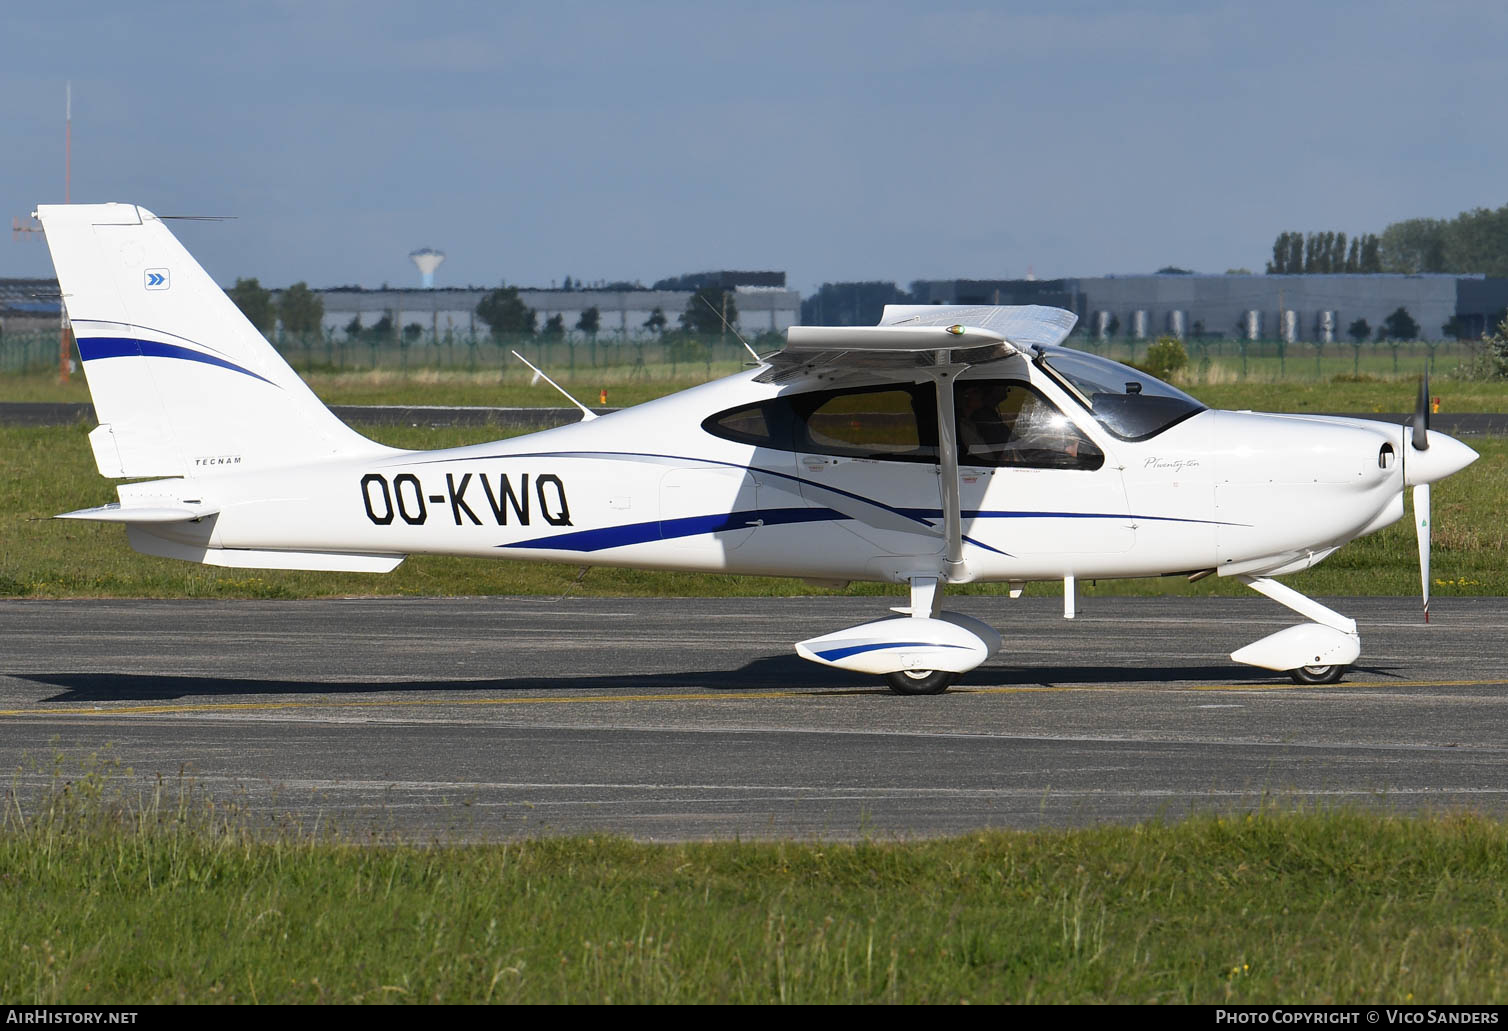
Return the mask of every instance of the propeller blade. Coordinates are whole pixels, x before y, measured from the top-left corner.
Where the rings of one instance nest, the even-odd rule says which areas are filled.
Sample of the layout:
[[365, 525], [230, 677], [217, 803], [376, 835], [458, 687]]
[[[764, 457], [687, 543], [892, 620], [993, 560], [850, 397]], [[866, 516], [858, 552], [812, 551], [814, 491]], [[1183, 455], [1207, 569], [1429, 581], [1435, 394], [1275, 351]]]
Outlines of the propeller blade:
[[1428, 437], [1430, 406], [1428, 382], [1428, 376], [1427, 372], [1421, 376], [1417, 401], [1412, 421], [1413, 429], [1412, 440], [1415, 450], [1427, 450], [1429, 446]]
[[1420, 484], [1414, 488], [1413, 503], [1419, 554], [1424, 618], [1425, 624], [1429, 622], [1431, 520], [1430, 507], [1430, 484]]

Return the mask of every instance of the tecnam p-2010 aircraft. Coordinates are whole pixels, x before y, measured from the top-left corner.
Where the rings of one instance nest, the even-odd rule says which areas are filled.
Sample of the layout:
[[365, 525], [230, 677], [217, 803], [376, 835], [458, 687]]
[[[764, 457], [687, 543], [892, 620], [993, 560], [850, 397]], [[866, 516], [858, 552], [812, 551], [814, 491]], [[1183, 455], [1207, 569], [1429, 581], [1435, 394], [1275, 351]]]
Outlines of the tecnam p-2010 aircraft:
[[815, 662], [881, 676], [900, 694], [936, 694], [1001, 648], [1001, 635], [979, 620], [940, 608], [946, 584], [1063, 580], [1066, 615], [1073, 615], [1076, 578], [1231, 575], [1307, 619], [1235, 651], [1231, 658], [1311, 682], [1336, 681], [1361, 652], [1356, 623], [1272, 579], [1316, 564], [1345, 543], [1402, 518], [1404, 488], [1414, 486], [1423, 582], [1428, 601], [1428, 485], [1469, 465], [1476, 452], [1428, 427], [1423, 400], [1410, 427], [1361, 420], [1217, 411], [1143, 372], [1061, 345], [1077, 316], [1051, 307], [888, 306], [879, 327], [792, 327], [784, 349], [745, 372], [600, 418], [498, 442], [422, 453], [380, 446], [346, 427], [317, 398], [153, 214], [130, 203], [39, 207], [100, 424], [89, 436], [101, 475], [140, 480], [118, 486], [119, 502], [64, 516], [123, 523], [136, 551], [221, 566], [387, 572], [415, 552], [909, 585], [909, 602], [890, 617], [797, 643], [798, 654]]

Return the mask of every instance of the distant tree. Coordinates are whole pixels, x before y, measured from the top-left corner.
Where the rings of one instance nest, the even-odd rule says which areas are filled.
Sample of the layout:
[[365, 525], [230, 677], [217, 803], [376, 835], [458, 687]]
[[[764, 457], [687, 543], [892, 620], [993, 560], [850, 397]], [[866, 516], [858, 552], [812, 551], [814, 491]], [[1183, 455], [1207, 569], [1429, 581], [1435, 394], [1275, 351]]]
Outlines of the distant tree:
[[1442, 335], [1461, 341], [1469, 340], [1472, 335], [1469, 322], [1458, 315], [1454, 315], [1441, 326]]
[[1446, 245], [1447, 223], [1439, 219], [1417, 218], [1389, 224], [1383, 232], [1380, 243], [1382, 267], [1385, 272], [1412, 274], [1446, 272]]
[[366, 331], [367, 335], [374, 341], [381, 341], [392, 337], [394, 333], [394, 323], [390, 313], [385, 312], [380, 320]]
[[1225, 274], [1230, 276], [1241, 275], [1248, 276], [1252, 274], [1250, 269], [1242, 267], [1237, 268], [1228, 268], [1225, 272]]
[[364, 329], [359, 312], [344, 326], [344, 332], [348, 339], [355, 340], [362, 336]]
[[562, 290], [567, 291], [571, 291], [575, 289], [575, 285], [570, 275], [567, 275], [564, 279], [562, 285]]
[[285, 332], [293, 335], [304, 336], [320, 331], [324, 314], [324, 305], [322, 297], [309, 289], [306, 283], [301, 281], [292, 285], [283, 292], [277, 306], [277, 316]]
[[1266, 265], [1267, 274], [1335, 274], [1383, 271], [1379, 257], [1378, 236], [1369, 233], [1349, 239], [1345, 232], [1328, 231], [1305, 233], [1291, 232], [1279, 233], [1273, 244], [1273, 258]]
[[1497, 323], [1494, 332], [1484, 335], [1482, 342], [1485, 351], [1477, 364], [1485, 378], [1508, 379], [1508, 315]]
[[558, 313], [549, 317], [540, 333], [541, 337], [548, 339], [559, 339], [565, 337], [565, 330], [563, 314]]
[[681, 327], [689, 333], [701, 335], [721, 335], [726, 332], [726, 327], [737, 322], [737, 311], [734, 292], [715, 286], [703, 286], [695, 291], [689, 299], [685, 310], [680, 317]]
[[1420, 336], [1420, 328], [1417, 322], [1410, 316], [1405, 307], [1400, 306], [1385, 319], [1386, 332], [1389, 338], [1400, 341], [1418, 340]]
[[[594, 367], [597, 363], [597, 338], [600, 327], [600, 311], [595, 305], [581, 312], [575, 328], [586, 335], [591, 343], [591, 360]], [[574, 348], [573, 350], [573, 364], [574, 368]]]
[[404, 326], [402, 334], [403, 342], [410, 345], [417, 343], [421, 338], [423, 331], [423, 326], [417, 322], [412, 322]]
[[1266, 273], [1270, 275], [1275, 274], [1290, 274], [1299, 270], [1290, 266], [1290, 247], [1291, 239], [1299, 234], [1288, 232], [1282, 232], [1275, 238], [1272, 250], [1273, 256], [1266, 266]]
[[537, 313], [522, 303], [517, 287], [501, 287], [486, 294], [476, 307], [476, 313], [488, 326], [494, 338], [509, 335], [531, 335], [536, 331]]
[[1353, 352], [1353, 375], [1359, 377], [1359, 359], [1361, 351], [1370, 336], [1371, 328], [1365, 318], [1359, 318], [1350, 323], [1346, 334], [1351, 337]]
[[235, 284], [228, 292], [229, 296], [248, 320], [260, 331], [265, 334], [271, 332], [275, 325], [277, 316], [273, 306], [270, 291], [262, 287], [257, 278], [244, 279], [238, 278]]
[[1188, 355], [1181, 341], [1172, 336], [1161, 336], [1148, 349], [1141, 367], [1158, 379], [1169, 380], [1188, 363]]
[[1305, 238], [1303, 268], [1303, 273], [1314, 273], [1318, 271], [1318, 254], [1323, 234], [1308, 233]]
[[666, 328], [668, 321], [662, 308], [656, 307], [650, 314], [643, 324], [643, 328], [647, 329], [656, 334], [662, 333]]
[[1448, 224], [1446, 236], [1446, 271], [1460, 273], [1480, 273], [1495, 277], [1508, 276], [1508, 204], [1495, 210], [1479, 208], [1460, 214]]
[[680, 363], [690, 363], [699, 360], [708, 363], [710, 368], [711, 350], [707, 344], [689, 334], [673, 334], [669, 344], [666, 348], [666, 355], [672, 363], [672, 376], [676, 375]]
[[865, 281], [855, 282], [823, 283], [819, 289], [801, 301], [801, 320], [803, 325], [844, 326], [872, 326], [879, 323], [885, 305], [910, 303], [912, 296], [898, 288], [894, 281]]

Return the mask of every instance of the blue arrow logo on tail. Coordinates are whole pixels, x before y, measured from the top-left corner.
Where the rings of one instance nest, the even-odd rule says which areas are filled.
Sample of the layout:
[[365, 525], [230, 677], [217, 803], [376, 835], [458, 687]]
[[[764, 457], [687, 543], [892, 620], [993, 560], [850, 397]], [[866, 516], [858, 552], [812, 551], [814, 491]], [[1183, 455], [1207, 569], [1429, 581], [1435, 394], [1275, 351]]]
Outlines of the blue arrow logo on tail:
[[167, 269], [147, 269], [145, 273], [145, 289], [168, 289], [170, 286], [169, 273]]

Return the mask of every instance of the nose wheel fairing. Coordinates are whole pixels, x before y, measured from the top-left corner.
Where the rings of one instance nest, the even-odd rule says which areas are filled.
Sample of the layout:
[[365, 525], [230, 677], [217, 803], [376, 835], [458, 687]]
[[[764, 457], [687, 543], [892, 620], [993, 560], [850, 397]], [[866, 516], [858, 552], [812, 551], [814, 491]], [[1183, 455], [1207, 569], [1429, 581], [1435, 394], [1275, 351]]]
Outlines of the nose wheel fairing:
[[1360, 640], [1355, 621], [1344, 616], [1276, 581], [1262, 577], [1240, 576], [1242, 581], [1260, 593], [1312, 620], [1277, 632], [1233, 652], [1230, 657], [1236, 662], [1288, 673], [1299, 683], [1332, 683], [1338, 680], [1360, 655]]

